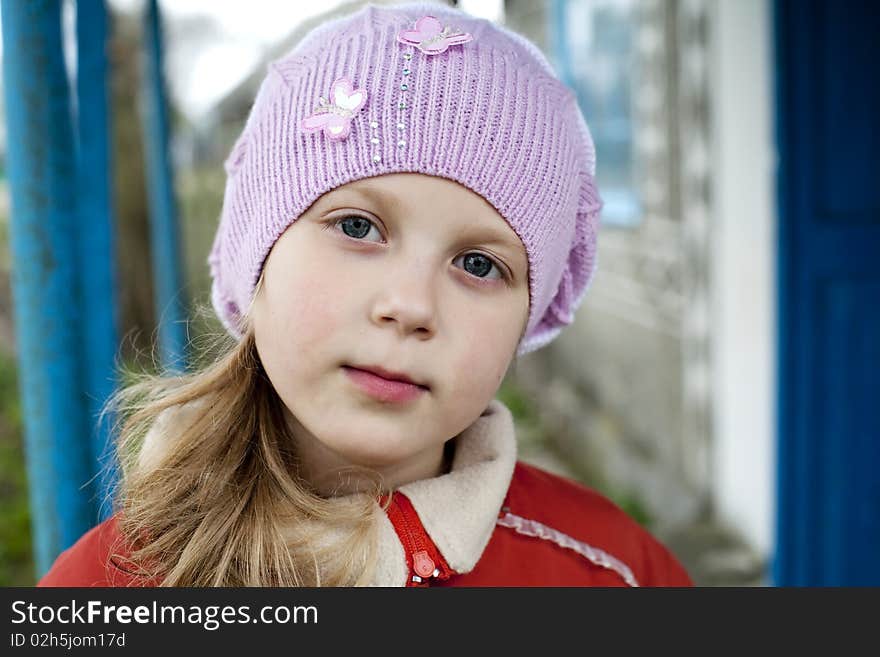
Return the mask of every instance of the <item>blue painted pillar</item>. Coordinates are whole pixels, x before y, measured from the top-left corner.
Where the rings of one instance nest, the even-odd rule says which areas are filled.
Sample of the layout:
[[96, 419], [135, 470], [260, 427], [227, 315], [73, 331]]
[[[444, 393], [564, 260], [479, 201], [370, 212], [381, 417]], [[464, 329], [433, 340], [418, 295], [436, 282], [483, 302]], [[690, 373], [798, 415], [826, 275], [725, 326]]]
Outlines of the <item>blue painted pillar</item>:
[[110, 431], [114, 417], [110, 414], [99, 425], [98, 418], [102, 406], [117, 385], [115, 359], [119, 340], [118, 333], [115, 235], [111, 199], [111, 152], [109, 136], [107, 70], [108, 14], [103, 0], [78, 0], [76, 8], [78, 139], [77, 147], [79, 182], [80, 270], [84, 293], [82, 303], [85, 320], [82, 327], [86, 408], [91, 430], [91, 452], [97, 495], [97, 520], [106, 519], [112, 510], [107, 496], [116, 477]]
[[8, 173], [11, 196], [10, 238], [12, 261], [12, 287], [28, 478], [30, 492], [36, 567], [40, 574], [48, 568], [58, 552], [73, 543], [92, 523], [92, 505], [88, 482], [91, 473], [81, 369], [79, 328], [82, 322], [77, 257], [77, 174], [67, 76], [62, 53], [61, 0], [2, 0], [3, 65], [8, 143]]
[[186, 330], [179, 239], [169, 147], [169, 125], [163, 69], [161, 20], [157, 0], [148, 0], [145, 21], [145, 38], [146, 42], [144, 92], [144, 140], [146, 157], [155, 297], [158, 320], [159, 350], [163, 366], [169, 371], [183, 371], [186, 367]]

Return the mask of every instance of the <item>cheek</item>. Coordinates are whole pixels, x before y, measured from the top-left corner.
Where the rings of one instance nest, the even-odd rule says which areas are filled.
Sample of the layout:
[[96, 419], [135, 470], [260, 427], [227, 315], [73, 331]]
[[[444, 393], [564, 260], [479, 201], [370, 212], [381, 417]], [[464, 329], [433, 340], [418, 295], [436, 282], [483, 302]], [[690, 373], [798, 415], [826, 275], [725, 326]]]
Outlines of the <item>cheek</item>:
[[473, 325], [481, 328], [469, 331], [462, 335], [461, 348], [456, 350], [457, 355], [456, 372], [462, 379], [461, 390], [469, 389], [469, 394], [490, 397], [495, 394], [507, 371], [519, 334], [519, 326], [511, 316], [510, 322], [498, 320], [504, 314], [498, 313], [476, 318]]
[[344, 306], [339, 297], [340, 283], [331, 276], [312, 273], [323, 271], [317, 263], [305, 262], [286, 278], [283, 286], [278, 286], [272, 290], [267, 300], [266, 307], [270, 309], [274, 339], [288, 344], [298, 350], [317, 348], [344, 323], [343, 311]]
[[334, 302], [333, 288], [327, 284], [327, 279], [317, 277], [304, 280], [289, 291], [291, 304], [290, 329], [289, 337], [295, 339], [302, 347], [318, 346], [322, 340], [334, 333], [341, 322], [340, 306]]

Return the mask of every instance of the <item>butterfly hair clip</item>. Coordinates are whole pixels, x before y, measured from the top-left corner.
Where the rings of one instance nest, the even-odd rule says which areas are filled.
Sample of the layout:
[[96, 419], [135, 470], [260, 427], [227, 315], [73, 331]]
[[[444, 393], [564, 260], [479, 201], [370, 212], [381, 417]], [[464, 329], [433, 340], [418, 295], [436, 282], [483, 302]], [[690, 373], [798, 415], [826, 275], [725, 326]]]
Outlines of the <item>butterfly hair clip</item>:
[[366, 104], [367, 94], [365, 89], [354, 89], [353, 84], [346, 77], [335, 80], [332, 84], [329, 103], [324, 97], [320, 97], [318, 106], [314, 109], [313, 114], [301, 120], [301, 130], [307, 133], [313, 133], [323, 129], [325, 135], [329, 138], [335, 140], [345, 139], [350, 133], [352, 117]]
[[458, 31], [448, 26], [444, 26], [436, 17], [428, 15], [418, 19], [414, 30], [404, 30], [398, 33], [397, 38], [399, 42], [418, 48], [422, 52], [429, 55], [441, 54], [446, 51], [449, 46], [466, 43], [473, 39], [471, 34]]

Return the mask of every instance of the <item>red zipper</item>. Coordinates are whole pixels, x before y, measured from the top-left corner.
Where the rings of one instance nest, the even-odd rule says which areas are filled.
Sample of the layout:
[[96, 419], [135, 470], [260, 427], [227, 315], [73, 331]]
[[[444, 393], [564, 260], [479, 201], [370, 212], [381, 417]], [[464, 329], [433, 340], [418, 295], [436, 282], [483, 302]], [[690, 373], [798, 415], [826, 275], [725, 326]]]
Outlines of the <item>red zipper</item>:
[[406, 587], [429, 587], [432, 581], [448, 579], [452, 574], [450, 568], [425, 530], [410, 500], [402, 493], [395, 491], [391, 497], [391, 502], [388, 508], [388, 516], [402, 543], [409, 573]]

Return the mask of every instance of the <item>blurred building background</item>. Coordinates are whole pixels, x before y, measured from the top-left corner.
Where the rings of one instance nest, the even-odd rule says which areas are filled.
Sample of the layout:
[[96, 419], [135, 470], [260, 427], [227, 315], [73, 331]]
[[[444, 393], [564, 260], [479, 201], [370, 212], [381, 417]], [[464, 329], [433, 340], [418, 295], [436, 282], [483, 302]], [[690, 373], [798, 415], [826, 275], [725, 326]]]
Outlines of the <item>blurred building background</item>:
[[[778, 245], [777, 142], [774, 136], [774, 33], [772, 0], [492, 0], [450, 3], [502, 23], [530, 38], [545, 52], [559, 75], [576, 91], [597, 146], [599, 188], [605, 201], [599, 240], [599, 270], [573, 325], [548, 347], [523, 357], [510, 372], [500, 393], [517, 417], [523, 458], [598, 488], [663, 539], [702, 585], [767, 585], [776, 544], [777, 480]], [[248, 3], [249, 19], [223, 15], [225, 5], [163, 1], [168, 76], [171, 89], [175, 182], [184, 257], [185, 291], [194, 336], [222, 330], [209, 311], [208, 252], [221, 205], [224, 177], [222, 162], [241, 129], [268, 61], [292, 47], [308, 30], [327, 17], [354, 11], [365, 3]], [[113, 12], [111, 59], [113, 106], [114, 200], [119, 236], [121, 355], [126, 361], [149, 360], [157, 318], [154, 310], [138, 99], [143, 3], [136, 0], [110, 1]], [[20, 417], [17, 405], [15, 346], [10, 295], [10, 257], [5, 241], [9, 204], [5, 183], [0, 182], [0, 491], [5, 517], [0, 519], [0, 584], [29, 584], [37, 578], [31, 563]], [[258, 33], [252, 24], [272, 25], [269, 35]]]

